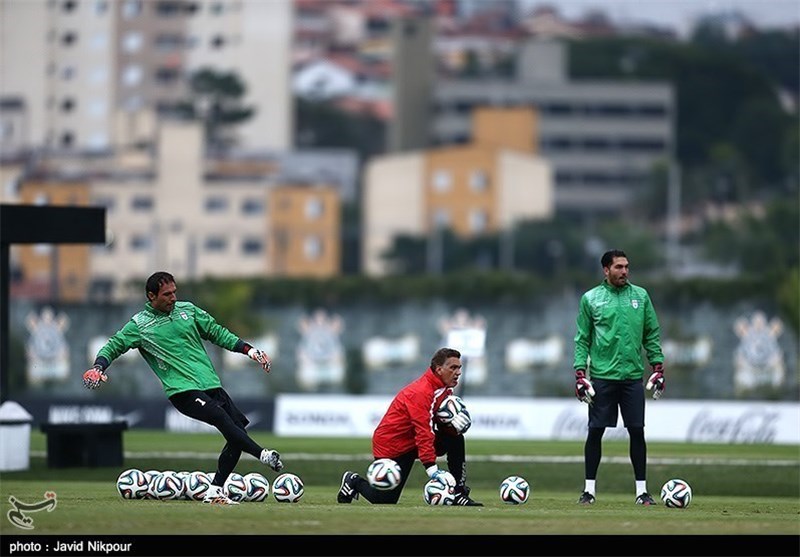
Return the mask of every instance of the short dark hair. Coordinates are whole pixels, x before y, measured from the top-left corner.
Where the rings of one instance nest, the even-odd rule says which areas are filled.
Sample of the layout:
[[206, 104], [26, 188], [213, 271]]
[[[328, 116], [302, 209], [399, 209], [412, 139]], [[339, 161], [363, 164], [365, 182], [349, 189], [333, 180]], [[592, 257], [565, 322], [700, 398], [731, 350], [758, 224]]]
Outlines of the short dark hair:
[[603, 268], [609, 267], [613, 263], [614, 258], [619, 257], [627, 257], [624, 251], [617, 249], [612, 249], [605, 252], [602, 256], [600, 261]]
[[435, 352], [431, 360], [431, 370], [439, 366], [443, 366], [447, 360], [452, 357], [461, 358], [461, 354], [458, 350], [450, 348], [441, 348]]
[[170, 273], [162, 271], [154, 273], [147, 279], [146, 286], [146, 293], [152, 293], [157, 296], [160, 290], [160, 289], [164, 284], [175, 283], [175, 279]]

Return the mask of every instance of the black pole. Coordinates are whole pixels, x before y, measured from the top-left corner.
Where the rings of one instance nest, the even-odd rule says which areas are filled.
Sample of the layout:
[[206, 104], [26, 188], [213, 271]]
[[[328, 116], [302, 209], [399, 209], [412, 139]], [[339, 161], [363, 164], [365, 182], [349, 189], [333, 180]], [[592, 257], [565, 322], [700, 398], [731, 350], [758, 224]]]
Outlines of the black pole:
[[9, 244], [0, 239], [0, 405], [8, 399], [10, 369], [9, 368], [9, 348], [10, 344], [9, 339], [10, 335], [9, 330], [9, 311], [10, 281]]

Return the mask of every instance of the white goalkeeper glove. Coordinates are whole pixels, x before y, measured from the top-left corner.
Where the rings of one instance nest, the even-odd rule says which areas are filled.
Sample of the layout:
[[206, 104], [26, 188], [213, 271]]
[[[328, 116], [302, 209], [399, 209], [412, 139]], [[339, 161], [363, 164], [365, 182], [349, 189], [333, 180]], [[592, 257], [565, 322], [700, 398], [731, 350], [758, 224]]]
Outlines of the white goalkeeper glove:
[[100, 368], [95, 366], [84, 372], [83, 377], [83, 382], [85, 387], [91, 390], [99, 388], [102, 382], [106, 382], [108, 380], [108, 376]]
[[653, 390], [652, 398], [657, 401], [662, 395], [665, 389], [665, 379], [663, 371], [663, 364], [657, 363], [652, 366], [652, 373], [649, 378], [645, 388], [648, 390]]
[[464, 434], [470, 427], [472, 423], [470, 413], [464, 408], [454, 417], [450, 423], [455, 429], [459, 434]]
[[258, 349], [254, 348], [250, 348], [247, 354], [251, 359], [259, 363], [267, 374], [271, 369], [271, 361], [266, 353]]
[[447, 471], [439, 469], [437, 465], [433, 465], [426, 469], [426, 471], [430, 479], [435, 479], [444, 484], [454, 489], [456, 485], [456, 481], [453, 475]]

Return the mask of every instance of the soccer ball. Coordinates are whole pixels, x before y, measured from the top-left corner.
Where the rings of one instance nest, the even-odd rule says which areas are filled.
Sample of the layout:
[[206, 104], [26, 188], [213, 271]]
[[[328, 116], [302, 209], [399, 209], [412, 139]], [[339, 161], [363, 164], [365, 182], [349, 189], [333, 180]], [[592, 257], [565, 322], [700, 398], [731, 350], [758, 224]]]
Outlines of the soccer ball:
[[250, 502], [258, 502], [265, 501], [269, 494], [269, 483], [266, 477], [256, 472], [251, 472], [243, 476], [246, 486], [246, 491], [244, 500]]
[[183, 478], [173, 471], [164, 471], [156, 478], [150, 490], [156, 499], [163, 500], [173, 500], [182, 498], [185, 491], [185, 487]]
[[692, 500], [692, 489], [685, 480], [677, 479], [671, 479], [664, 484], [661, 490], [661, 497], [666, 507], [673, 508], [685, 508], [689, 506]]
[[122, 472], [118, 477], [116, 483], [117, 492], [125, 499], [142, 499], [146, 496], [149, 486], [147, 478], [141, 470], [135, 469], [129, 469]]
[[466, 406], [461, 398], [456, 395], [451, 394], [444, 398], [437, 411], [436, 412], [436, 418], [439, 423], [445, 424], [449, 424], [457, 414], [465, 410]]
[[393, 490], [398, 486], [401, 480], [402, 473], [399, 465], [394, 460], [386, 458], [374, 460], [368, 467], [366, 477], [370, 485], [376, 489], [383, 491]]
[[231, 472], [223, 485], [223, 488], [229, 498], [236, 502], [244, 501], [247, 493], [248, 486], [243, 476], [235, 472]]
[[206, 472], [198, 471], [193, 471], [185, 480], [185, 495], [189, 500], [201, 501], [203, 500], [211, 484], [211, 480]]
[[451, 485], [441, 478], [437, 477], [429, 480], [425, 485], [423, 489], [423, 496], [424, 500], [428, 505], [437, 506], [453, 505], [455, 498], [455, 491], [453, 486], [455, 483], [454, 477]]
[[526, 503], [529, 497], [531, 489], [529, 484], [522, 476], [509, 476], [501, 482], [499, 491], [501, 500], [506, 503], [516, 505]]
[[304, 484], [300, 477], [294, 474], [288, 473], [284, 473], [275, 478], [272, 489], [274, 498], [279, 502], [286, 502], [293, 503], [300, 500], [304, 493]]
[[155, 483], [157, 479], [161, 474], [161, 472], [153, 469], [154, 470], [148, 470], [144, 472], [146, 478], [148, 483], [148, 489], [145, 495], [144, 499], [157, 499], [154, 491], [155, 487]]

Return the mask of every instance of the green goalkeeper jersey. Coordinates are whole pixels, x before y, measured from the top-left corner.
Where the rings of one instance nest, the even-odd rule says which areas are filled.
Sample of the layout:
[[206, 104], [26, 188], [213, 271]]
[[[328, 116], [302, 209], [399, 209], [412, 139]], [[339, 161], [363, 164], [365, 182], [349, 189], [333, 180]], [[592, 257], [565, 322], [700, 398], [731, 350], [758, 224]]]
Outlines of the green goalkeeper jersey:
[[660, 345], [660, 329], [656, 313], [648, 293], [644, 288], [629, 283], [619, 289], [605, 282], [589, 290], [581, 297], [576, 331], [573, 369], [587, 369], [591, 378], [618, 380], [637, 380], [643, 377], [644, 367], [642, 357], [643, 348], [650, 364], [663, 363], [664, 358]]
[[243, 345], [239, 338], [215, 320], [209, 313], [189, 302], [177, 301], [169, 314], [156, 310], [148, 301], [144, 309], [133, 316], [119, 331], [114, 334], [98, 352], [98, 357], [103, 357], [110, 363], [130, 349], [138, 349], [143, 358], [160, 380], [167, 396], [190, 390], [203, 390], [221, 387], [221, 382], [204, 347], [203, 339], [232, 352]]

